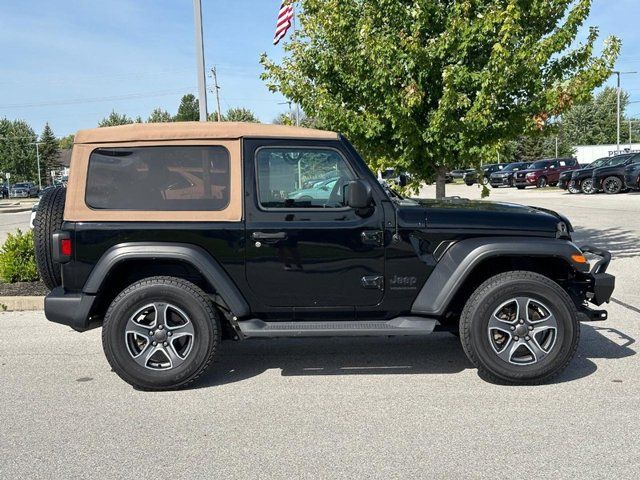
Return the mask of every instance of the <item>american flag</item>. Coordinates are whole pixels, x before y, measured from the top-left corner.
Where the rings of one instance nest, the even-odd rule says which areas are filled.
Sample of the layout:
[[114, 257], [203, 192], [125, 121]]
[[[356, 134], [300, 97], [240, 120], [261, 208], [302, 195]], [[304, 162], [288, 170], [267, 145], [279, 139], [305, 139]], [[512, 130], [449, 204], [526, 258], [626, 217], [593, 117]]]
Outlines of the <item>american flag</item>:
[[294, 14], [294, 8], [291, 0], [282, 0], [282, 1], [278, 16], [273, 44], [276, 45], [284, 38], [288, 30], [291, 26]]

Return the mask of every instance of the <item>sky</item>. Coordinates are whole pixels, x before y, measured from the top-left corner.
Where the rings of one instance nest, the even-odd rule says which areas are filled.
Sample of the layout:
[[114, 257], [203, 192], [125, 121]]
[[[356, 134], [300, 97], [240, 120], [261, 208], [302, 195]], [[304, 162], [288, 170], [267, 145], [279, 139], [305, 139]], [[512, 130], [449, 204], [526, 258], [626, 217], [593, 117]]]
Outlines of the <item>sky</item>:
[[[82, 128], [92, 128], [113, 109], [131, 116], [146, 119], [154, 108], [160, 107], [174, 114], [184, 93], [197, 93], [192, 0], [116, 0], [100, 1], [0, 0], [0, 117], [25, 120], [39, 133], [48, 121], [57, 136], [64, 136]], [[223, 111], [231, 107], [249, 107], [265, 123], [288, 109], [282, 96], [270, 93], [259, 76], [262, 70], [258, 60], [263, 51], [276, 60], [282, 57], [282, 47], [272, 45], [275, 22], [280, 0], [202, 0], [206, 68], [217, 67]], [[636, 27], [640, 14], [640, 2], [636, 0], [593, 0], [591, 14], [579, 36], [584, 39], [588, 26], [599, 26], [602, 40], [611, 33], [621, 38], [624, 45], [616, 68], [623, 71], [640, 71], [640, 30]], [[623, 76], [623, 86], [631, 95], [630, 115], [640, 116], [640, 74]], [[209, 112], [213, 111], [215, 97], [209, 93]]]

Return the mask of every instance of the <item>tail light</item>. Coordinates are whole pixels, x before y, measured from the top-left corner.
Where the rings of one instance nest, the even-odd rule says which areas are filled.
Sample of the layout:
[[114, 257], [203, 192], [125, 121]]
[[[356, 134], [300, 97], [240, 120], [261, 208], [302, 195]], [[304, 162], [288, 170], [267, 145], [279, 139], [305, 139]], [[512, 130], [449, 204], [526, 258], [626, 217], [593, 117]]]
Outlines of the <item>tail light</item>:
[[73, 255], [73, 243], [69, 232], [54, 232], [52, 238], [52, 255], [54, 262], [63, 263], [70, 261]]

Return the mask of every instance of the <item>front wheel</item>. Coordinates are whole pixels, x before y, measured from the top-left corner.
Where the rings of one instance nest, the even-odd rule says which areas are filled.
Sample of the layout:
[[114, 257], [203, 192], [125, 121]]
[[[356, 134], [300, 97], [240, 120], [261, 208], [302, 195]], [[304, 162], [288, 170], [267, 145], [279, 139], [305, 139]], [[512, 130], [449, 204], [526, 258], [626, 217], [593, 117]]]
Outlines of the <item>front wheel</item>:
[[461, 340], [465, 353], [478, 369], [483, 378], [497, 383], [518, 384], [535, 384], [544, 383], [562, 371], [568, 364], [575, 353], [579, 340], [580, 328], [574, 303], [567, 293], [554, 281], [537, 273], [522, 271], [514, 271], [497, 275], [484, 282], [472, 295], [467, 302], [461, 316], [460, 323]]
[[211, 302], [202, 290], [190, 282], [175, 277], [152, 277], [137, 282], [127, 288], [115, 298], [105, 315], [102, 338], [105, 354], [113, 370], [124, 380], [136, 388], [143, 390], [167, 390], [183, 387], [198, 378], [214, 360], [220, 344], [220, 322]]
[[546, 187], [548, 183], [546, 177], [540, 177], [537, 182], [537, 187], [540, 188], [544, 188]]
[[578, 194], [581, 192], [580, 188], [576, 188], [575, 186], [571, 186], [571, 184], [568, 188], [568, 192], [571, 194]]
[[617, 194], [621, 192], [623, 188], [623, 184], [621, 179], [615, 176], [611, 176], [604, 179], [603, 184], [603, 190], [608, 194]]

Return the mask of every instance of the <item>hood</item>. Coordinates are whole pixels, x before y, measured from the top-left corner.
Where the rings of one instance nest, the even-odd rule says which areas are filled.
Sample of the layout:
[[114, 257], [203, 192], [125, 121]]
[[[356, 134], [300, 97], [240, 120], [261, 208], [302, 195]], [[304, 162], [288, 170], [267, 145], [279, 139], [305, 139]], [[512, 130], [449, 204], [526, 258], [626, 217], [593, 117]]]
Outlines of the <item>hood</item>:
[[558, 230], [558, 222], [565, 222], [568, 230], [573, 231], [570, 222], [563, 216], [553, 211], [535, 207], [503, 202], [478, 201], [458, 198], [441, 200], [421, 199], [411, 199], [415, 202], [412, 206], [404, 203], [399, 204], [399, 217], [401, 226], [425, 226], [430, 229], [484, 230], [494, 233], [498, 231], [507, 232], [511, 231], [518, 232], [528, 231], [533, 233], [555, 235]]
[[582, 168], [584, 169], [572, 170], [571, 172], [574, 177], [575, 177], [586, 174], [592, 174], [595, 169], [596, 168]]

